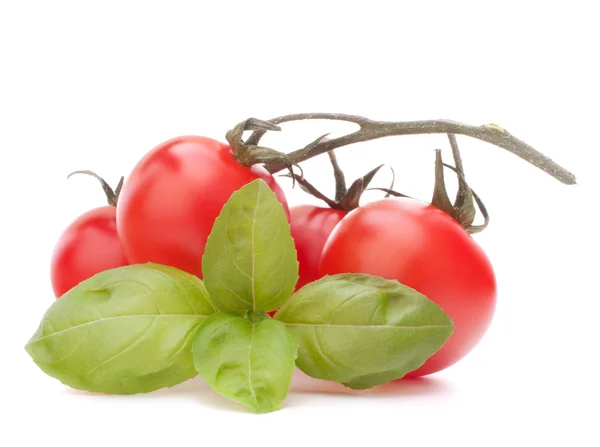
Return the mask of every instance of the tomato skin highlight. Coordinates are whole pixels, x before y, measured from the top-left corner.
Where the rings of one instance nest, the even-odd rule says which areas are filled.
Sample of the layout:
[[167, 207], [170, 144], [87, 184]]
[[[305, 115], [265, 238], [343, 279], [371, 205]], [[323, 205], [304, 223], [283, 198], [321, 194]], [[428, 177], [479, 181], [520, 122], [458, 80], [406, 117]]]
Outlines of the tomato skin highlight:
[[249, 168], [241, 165], [235, 160], [229, 146], [213, 139], [199, 136], [183, 136], [166, 141], [149, 152], [135, 167], [127, 179], [120, 194], [117, 213], [117, 225], [126, 255], [132, 263], [155, 262], [175, 267], [202, 278], [201, 263], [207, 239], [216, 218], [232, 193], [251, 181], [261, 178], [271, 187], [289, 215], [289, 209], [283, 192], [271, 174], [258, 165]]
[[295, 243], [299, 264], [299, 280], [296, 286], [296, 291], [305, 285], [318, 279], [318, 269], [322, 251], [327, 239], [336, 225], [346, 216], [346, 212], [330, 208], [326, 208], [309, 205], [301, 205], [290, 208], [290, 219], [291, 233]]
[[88, 211], [76, 219], [61, 235], [53, 251], [51, 261], [51, 282], [55, 296], [58, 298], [81, 282], [100, 272], [110, 269], [128, 265], [117, 233], [116, 216], [116, 210], [114, 206], [105, 206]]
[[442, 308], [454, 322], [455, 330], [446, 344], [420, 367], [405, 377], [416, 377], [431, 374], [449, 367], [469, 353], [482, 338], [490, 325], [494, 313], [496, 301], [496, 280], [491, 263], [484, 252], [467, 232], [451, 217], [433, 206], [412, 199], [394, 198], [371, 203], [354, 210], [337, 225], [326, 244], [320, 262], [319, 275], [342, 273], [367, 273], [398, 281], [424, 294]]

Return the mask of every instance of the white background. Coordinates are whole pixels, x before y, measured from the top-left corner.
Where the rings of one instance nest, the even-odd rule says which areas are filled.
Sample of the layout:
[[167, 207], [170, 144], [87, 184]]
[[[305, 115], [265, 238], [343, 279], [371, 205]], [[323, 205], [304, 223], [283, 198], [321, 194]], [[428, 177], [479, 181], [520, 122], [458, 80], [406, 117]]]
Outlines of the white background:
[[[2, 318], [0, 322], [2, 409], [0, 445], [20, 446], [30, 442], [51, 446], [110, 445], [322, 445], [544, 445], [550, 440], [573, 446], [600, 445], [597, 429], [599, 327], [598, 250], [600, 74], [598, 59], [599, 30], [593, 1], [545, 2], [357, 2], [242, 2], [16, 1], [0, 2], [0, 137]], [[49, 255], [61, 231], [80, 213], [104, 203], [102, 192], [91, 178], [65, 178], [74, 169], [94, 169], [114, 184], [146, 152], [163, 140], [186, 133], [222, 138], [234, 124], [252, 115], [263, 119], [306, 110], [354, 113], [377, 119], [402, 120], [445, 118], [476, 124], [497, 122], [578, 175], [578, 186], [565, 186], [501, 149], [465, 137], [459, 138], [470, 183], [486, 202], [493, 216], [489, 230], [475, 237], [493, 261], [499, 284], [499, 302], [493, 325], [482, 343], [464, 361], [430, 378], [355, 395], [345, 394], [342, 388], [297, 377], [283, 411], [256, 417], [221, 398], [196, 379], [170, 390], [129, 397], [94, 396], [70, 390], [38, 370], [22, 348], [53, 299], [49, 278]], [[429, 200], [435, 147], [448, 148], [444, 135], [393, 138], [340, 150], [339, 159], [352, 179], [380, 163], [395, 166], [398, 190]], [[286, 126], [283, 133], [264, 141], [280, 149], [293, 150], [326, 131], [342, 132], [349, 127], [316, 123]], [[326, 158], [306, 163], [307, 178], [332, 191]], [[312, 200], [281, 179], [292, 204]], [[388, 171], [377, 180], [380, 187], [388, 184]]]

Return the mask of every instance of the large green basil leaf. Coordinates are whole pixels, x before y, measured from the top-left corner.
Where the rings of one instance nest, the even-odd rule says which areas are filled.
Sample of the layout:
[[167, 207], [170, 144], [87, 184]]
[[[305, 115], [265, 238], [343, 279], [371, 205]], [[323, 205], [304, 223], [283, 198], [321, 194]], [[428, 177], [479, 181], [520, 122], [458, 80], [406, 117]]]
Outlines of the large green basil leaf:
[[193, 346], [194, 361], [200, 376], [216, 391], [251, 408], [255, 412], [262, 413], [279, 410], [287, 394], [295, 367], [298, 346], [295, 338], [282, 323], [271, 319], [263, 312], [253, 314], [247, 319], [237, 315], [220, 312], [207, 318], [198, 330]]
[[26, 349], [36, 364], [46, 373], [73, 388], [95, 392], [123, 394], [142, 393], [165, 387], [171, 387], [196, 375], [191, 350], [194, 332], [204, 319], [215, 311], [202, 282], [197, 278], [174, 268], [155, 264], [143, 264], [117, 268], [100, 273], [81, 283], [61, 297], [47, 310], [37, 331], [26, 345]]
[[266, 311], [278, 309], [293, 293], [298, 277], [298, 264], [295, 247], [283, 206], [271, 190], [263, 180], [259, 179], [250, 183], [233, 193], [216, 220], [206, 246], [202, 264], [204, 280], [211, 297], [222, 311], [239, 312], [262, 310]]
[[397, 282], [362, 274], [342, 274], [325, 277], [300, 289], [274, 317], [283, 322], [296, 336], [299, 342], [298, 367], [308, 375], [318, 378], [340, 382], [353, 389], [365, 389], [399, 378], [421, 366], [427, 359], [442, 347], [453, 331], [453, 323], [440, 307], [418, 292]]

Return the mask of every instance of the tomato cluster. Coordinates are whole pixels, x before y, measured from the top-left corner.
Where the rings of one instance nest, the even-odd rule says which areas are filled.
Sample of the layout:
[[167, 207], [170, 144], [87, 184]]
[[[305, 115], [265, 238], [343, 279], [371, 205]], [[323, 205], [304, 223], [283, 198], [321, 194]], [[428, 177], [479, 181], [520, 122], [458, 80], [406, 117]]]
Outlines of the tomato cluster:
[[419, 291], [442, 307], [454, 322], [455, 330], [447, 344], [409, 377], [430, 374], [450, 366], [468, 353], [482, 337], [490, 323], [495, 307], [496, 285], [492, 267], [486, 255], [457, 221], [433, 205], [407, 198], [386, 198], [349, 211], [304, 205], [288, 208], [284, 193], [271, 174], [259, 164], [248, 167], [238, 163], [229, 145], [206, 137], [184, 136], [165, 141], [151, 151], [136, 165], [124, 184], [115, 205], [98, 208], [84, 214], [65, 230], [58, 242], [52, 258], [52, 284], [57, 297], [94, 274], [123, 265], [151, 262], [173, 266], [202, 278], [201, 262], [208, 236], [216, 218], [233, 192], [257, 178], [263, 179], [275, 193], [288, 214], [300, 264], [298, 288], [325, 275], [341, 273], [367, 273], [398, 281]]

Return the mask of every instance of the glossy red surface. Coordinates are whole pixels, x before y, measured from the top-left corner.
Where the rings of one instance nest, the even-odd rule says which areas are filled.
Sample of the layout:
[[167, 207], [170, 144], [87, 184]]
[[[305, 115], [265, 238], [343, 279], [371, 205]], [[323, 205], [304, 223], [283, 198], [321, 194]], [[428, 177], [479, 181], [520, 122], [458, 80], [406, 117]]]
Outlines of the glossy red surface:
[[51, 279], [55, 296], [59, 297], [82, 281], [96, 274], [109, 269], [127, 265], [127, 260], [124, 254], [117, 233], [115, 211], [115, 206], [105, 206], [86, 212], [77, 219], [63, 232], [53, 252], [51, 263]]
[[438, 304], [453, 320], [455, 329], [448, 342], [421, 367], [408, 375], [414, 377], [433, 373], [446, 368], [464, 357], [481, 339], [490, 325], [494, 313], [496, 298], [496, 283], [492, 265], [484, 252], [467, 232], [451, 217], [433, 206], [411, 199], [388, 199], [368, 204], [353, 211], [336, 226], [324, 249], [318, 275], [342, 273], [367, 273], [398, 281], [419, 291]]
[[299, 265], [299, 280], [297, 284], [296, 289], [300, 288], [306, 284], [319, 278], [318, 273], [318, 269], [322, 251], [326, 241], [337, 223], [346, 216], [346, 212], [329, 208], [325, 208], [308, 205], [295, 206], [290, 209], [290, 216], [291, 232], [294, 239], [298, 257]]
[[233, 192], [257, 178], [262, 178], [271, 188], [289, 213], [283, 192], [273, 177], [264, 168], [257, 166], [250, 168], [237, 164], [228, 145], [208, 138], [197, 136], [184, 136], [167, 141], [155, 148], [142, 159], [128, 177], [120, 195], [117, 214], [117, 224], [126, 255], [132, 263], [156, 262], [176, 267], [202, 278], [201, 262], [206, 242], [216, 218]]

